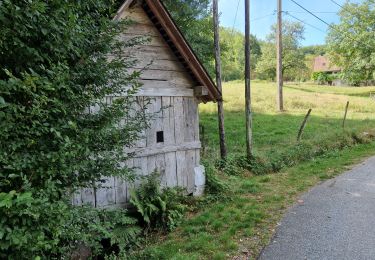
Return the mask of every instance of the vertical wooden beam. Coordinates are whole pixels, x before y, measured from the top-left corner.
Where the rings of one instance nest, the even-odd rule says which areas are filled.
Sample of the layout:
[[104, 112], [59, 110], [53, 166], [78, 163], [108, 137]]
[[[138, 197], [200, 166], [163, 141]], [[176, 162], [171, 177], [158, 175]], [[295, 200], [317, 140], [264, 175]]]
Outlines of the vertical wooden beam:
[[305, 117], [301, 125], [298, 133], [297, 140], [299, 142], [301, 140], [303, 132], [307, 123], [309, 117], [312, 111], [312, 109], [309, 109], [308, 112]]
[[349, 102], [348, 100], [346, 106], [345, 110], [344, 119], [343, 120], [342, 127], [345, 128], [345, 126], [348, 110], [349, 106]]
[[250, 159], [252, 156], [252, 121], [251, 98], [251, 83], [250, 78], [251, 80], [250, 53], [250, 0], [245, 0], [245, 97], [246, 103], [245, 101], [246, 131], [246, 141], [247, 157]]
[[277, 26], [277, 88], [278, 92], [277, 99], [277, 106], [279, 111], [283, 111], [284, 110], [283, 97], [283, 76], [282, 53], [283, 49], [282, 40], [282, 0], [277, 0], [278, 2], [277, 9], [278, 7], [277, 14], [278, 19]]
[[[218, 4], [218, 0], [213, 0], [213, 12], [214, 34], [215, 56], [216, 83], [218, 88], [222, 94], [222, 87], [221, 66], [221, 58], [219, 30], [219, 23]], [[221, 158], [225, 161], [227, 154], [225, 139], [224, 116], [224, 111], [223, 102], [222, 98], [217, 102], [218, 108], [218, 118], [219, 128], [220, 146], [220, 150]]]

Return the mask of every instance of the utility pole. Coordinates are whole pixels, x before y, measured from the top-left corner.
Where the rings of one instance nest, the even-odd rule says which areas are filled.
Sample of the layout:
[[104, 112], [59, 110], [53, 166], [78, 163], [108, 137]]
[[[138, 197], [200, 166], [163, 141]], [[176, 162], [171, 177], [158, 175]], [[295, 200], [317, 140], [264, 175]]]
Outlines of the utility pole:
[[250, 0], [245, 0], [245, 97], [246, 103], [245, 101], [246, 124], [246, 140], [247, 158], [251, 160], [252, 154], [252, 122], [251, 99], [251, 83], [250, 78], [251, 80], [250, 54]]
[[[221, 66], [221, 53], [220, 48], [219, 25], [218, 2], [218, 0], [213, 0], [213, 14], [214, 34], [215, 56], [216, 83], [219, 90], [222, 94], [222, 87]], [[220, 147], [220, 151], [221, 159], [225, 160], [227, 156], [227, 152], [225, 140], [224, 116], [223, 99], [217, 101], [218, 109], [218, 119], [219, 127]]]
[[282, 42], [282, 0], [276, 0], [278, 1], [277, 10], [278, 15], [277, 13], [278, 20], [277, 25], [277, 87], [278, 89], [277, 102], [278, 109], [281, 113], [284, 109], [283, 98], [283, 78], [282, 53], [283, 49]]

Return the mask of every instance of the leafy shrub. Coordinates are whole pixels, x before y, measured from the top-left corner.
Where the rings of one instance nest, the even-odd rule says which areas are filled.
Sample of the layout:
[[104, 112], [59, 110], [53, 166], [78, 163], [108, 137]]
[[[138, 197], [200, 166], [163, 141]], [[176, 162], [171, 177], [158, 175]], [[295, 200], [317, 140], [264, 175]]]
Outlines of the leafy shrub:
[[206, 194], [214, 195], [218, 196], [221, 195], [227, 191], [229, 186], [228, 187], [227, 183], [218, 176], [218, 171], [209, 163], [205, 161], [202, 161], [202, 163], [205, 167], [206, 184], [205, 187]]
[[326, 72], [314, 72], [312, 75], [312, 80], [313, 80], [319, 84], [332, 84], [332, 82], [340, 77], [341, 76], [337, 74], [333, 74]]
[[[112, 18], [117, 7], [116, 1], [96, 0], [79, 1], [39, 0], [32, 1], [14, 0], [3, 0], [0, 5], [0, 65], [0, 191], [0, 258], [29, 259], [38, 256], [45, 258], [64, 258], [77, 241], [88, 244], [94, 254], [104, 251], [97, 241], [105, 238], [122, 243], [120, 247], [130, 245], [120, 233], [112, 232], [122, 225], [133, 235], [132, 219], [128, 218], [123, 211], [103, 212], [91, 209], [70, 207], [68, 200], [71, 192], [81, 188], [98, 186], [103, 177], [110, 176], [132, 177], [132, 171], [121, 166], [129, 156], [123, 152], [124, 146], [131, 146], [139, 137], [142, 129], [147, 126], [143, 111], [134, 111], [135, 98], [132, 94], [137, 90], [139, 72], [127, 72], [135, 61], [123, 56], [124, 50], [132, 44], [116, 37], [126, 29], [127, 22], [114, 22]], [[126, 96], [108, 103], [106, 96], [115, 94]], [[127, 124], [120, 124], [125, 117]]]
[[145, 178], [138, 188], [131, 191], [131, 197], [130, 202], [136, 209], [139, 214], [139, 217], [143, 220], [147, 227], [147, 230], [154, 228], [165, 230], [173, 230], [179, 224], [183, 217], [186, 207], [183, 203], [185, 199], [183, 192], [183, 190], [176, 188], [166, 188], [162, 189], [160, 185], [160, 178], [157, 173], [153, 173]]
[[48, 258], [53, 257], [58, 258], [71, 255], [81, 244], [88, 248], [92, 256], [104, 254], [106, 249], [101, 243], [102, 239], [107, 238], [111, 246], [116, 245], [118, 255], [126, 255], [128, 251], [136, 246], [139, 240], [140, 228], [135, 226], [136, 220], [127, 216], [126, 210], [115, 210], [109, 211], [96, 209], [89, 207], [74, 207], [67, 201], [48, 201], [44, 196], [40, 197], [36, 196], [29, 192], [17, 193], [15, 190], [8, 193], [0, 193], [0, 212], [1, 216], [0, 227], [0, 259], [30, 259], [31, 256], [35, 257]]

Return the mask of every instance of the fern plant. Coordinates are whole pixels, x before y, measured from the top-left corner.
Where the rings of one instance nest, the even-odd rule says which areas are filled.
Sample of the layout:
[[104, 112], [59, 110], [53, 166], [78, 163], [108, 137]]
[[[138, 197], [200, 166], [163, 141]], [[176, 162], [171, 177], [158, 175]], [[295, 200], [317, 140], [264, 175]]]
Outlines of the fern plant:
[[184, 215], [186, 208], [183, 202], [184, 202], [183, 190], [178, 188], [166, 188], [162, 189], [160, 185], [160, 177], [158, 173], [153, 173], [145, 178], [144, 180], [138, 188], [131, 191], [131, 197], [130, 202], [136, 209], [140, 217], [146, 225], [147, 231], [153, 228], [165, 230], [172, 230], [180, 223]]

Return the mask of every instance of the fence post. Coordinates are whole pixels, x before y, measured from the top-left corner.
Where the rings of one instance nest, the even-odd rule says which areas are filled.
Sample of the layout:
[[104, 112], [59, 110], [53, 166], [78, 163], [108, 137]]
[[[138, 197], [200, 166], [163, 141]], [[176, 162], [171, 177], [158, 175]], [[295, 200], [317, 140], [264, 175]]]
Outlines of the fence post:
[[344, 119], [343, 120], [342, 127], [345, 128], [345, 124], [347, 116], [348, 109], [349, 105], [349, 101], [348, 100], [346, 106], [345, 110]]
[[309, 110], [304, 119], [302, 123], [298, 133], [297, 139], [298, 143], [300, 141], [304, 130], [309, 117], [312, 111], [312, 109], [309, 109]]

